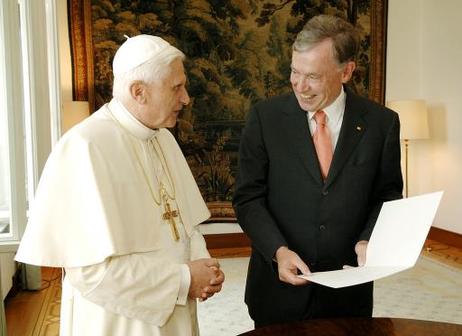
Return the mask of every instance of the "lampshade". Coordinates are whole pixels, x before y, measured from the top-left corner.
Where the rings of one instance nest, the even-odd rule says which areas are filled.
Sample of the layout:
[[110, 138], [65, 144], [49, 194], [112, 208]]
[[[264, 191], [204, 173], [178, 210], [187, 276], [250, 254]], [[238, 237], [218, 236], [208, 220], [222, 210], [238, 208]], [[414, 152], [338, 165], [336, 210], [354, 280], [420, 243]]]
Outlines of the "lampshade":
[[425, 102], [422, 100], [398, 100], [394, 101], [388, 101], [387, 106], [399, 114], [401, 126], [400, 138], [405, 140], [424, 139], [429, 137], [428, 121], [427, 108]]

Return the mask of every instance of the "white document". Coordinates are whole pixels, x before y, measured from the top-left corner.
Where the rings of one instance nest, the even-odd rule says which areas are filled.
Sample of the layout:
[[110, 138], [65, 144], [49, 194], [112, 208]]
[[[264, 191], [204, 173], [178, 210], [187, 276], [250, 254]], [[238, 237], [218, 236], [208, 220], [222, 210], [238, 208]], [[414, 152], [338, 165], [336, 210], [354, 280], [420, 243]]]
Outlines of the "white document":
[[368, 244], [365, 266], [325, 272], [316, 272], [309, 275], [301, 275], [300, 277], [316, 283], [335, 288], [351, 286], [379, 279], [413, 267], [417, 260], [429, 231], [443, 194], [442, 191], [393, 201], [385, 202], [382, 207]]

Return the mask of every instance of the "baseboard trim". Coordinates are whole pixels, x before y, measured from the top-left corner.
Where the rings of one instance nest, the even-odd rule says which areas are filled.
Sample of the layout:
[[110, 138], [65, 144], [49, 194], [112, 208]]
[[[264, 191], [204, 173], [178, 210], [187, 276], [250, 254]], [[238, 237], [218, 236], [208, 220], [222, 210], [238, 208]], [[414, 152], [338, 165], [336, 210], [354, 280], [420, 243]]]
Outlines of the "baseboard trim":
[[207, 244], [207, 248], [210, 249], [231, 248], [235, 248], [250, 247], [250, 241], [245, 233], [225, 233], [223, 234], [208, 234], [204, 235]]
[[434, 227], [431, 227], [427, 238], [433, 240], [437, 241], [444, 244], [459, 248], [462, 248], [462, 235], [457, 233]]
[[[207, 247], [212, 255], [215, 257], [225, 257], [248, 256], [250, 255], [251, 247], [250, 238], [244, 233], [224, 233], [222, 234], [205, 234], [204, 237], [207, 243]], [[427, 239], [433, 240], [448, 245], [459, 248], [462, 248], [462, 235], [442, 229], [431, 226]]]
[[208, 250], [213, 257], [223, 258], [232, 257], [243, 257], [250, 256], [251, 249], [250, 246], [250, 240], [246, 234], [241, 232], [242, 233], [206, 234], [204, 236]]

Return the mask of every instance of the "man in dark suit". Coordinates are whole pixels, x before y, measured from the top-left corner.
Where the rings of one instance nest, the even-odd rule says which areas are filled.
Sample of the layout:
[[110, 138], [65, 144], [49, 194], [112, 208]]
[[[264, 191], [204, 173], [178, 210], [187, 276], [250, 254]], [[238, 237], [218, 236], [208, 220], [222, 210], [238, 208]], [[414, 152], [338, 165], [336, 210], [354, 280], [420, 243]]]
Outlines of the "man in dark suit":
[[282, 322], [322, 317], [371, 316], [373, 305], [373, 282], [336, 290], [300, 279], [296, 274], [341, 269], [344, 265], [359, 266], [364, 264], [368, 242], [383, 202], [402, 198], [402, 178], [400, 164], [399, 119], [395, 112], [357, 95], [345, 86], [350, 79], [355, 68], [355, 56], [358, 50], [359, 38], [354, 28], [343, 19], [322, 15], [313, 18], [307, 23], [294, 42], [290, 77], [293, 93], [259, 103], [250, 110], [240, 145], [239, 171], [233, 203], [239, 223], [252, 242], [252, 250], [247, 279], [245, 300], [256, 327]]

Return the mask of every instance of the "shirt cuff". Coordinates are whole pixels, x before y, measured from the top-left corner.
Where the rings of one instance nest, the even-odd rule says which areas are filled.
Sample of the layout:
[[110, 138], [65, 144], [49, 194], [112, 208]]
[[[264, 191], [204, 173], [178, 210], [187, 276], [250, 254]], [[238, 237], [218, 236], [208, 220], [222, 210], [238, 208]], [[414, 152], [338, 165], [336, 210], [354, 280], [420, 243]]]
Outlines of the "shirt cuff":
[[178, 305], [185, 305], [187, 302], [189, 290], [191, 279], [189, 267], [185, 264], [182, 264], [180, 269], [181, 270], [180, 281], [180, 286], [178, 296], [176, 303]]

